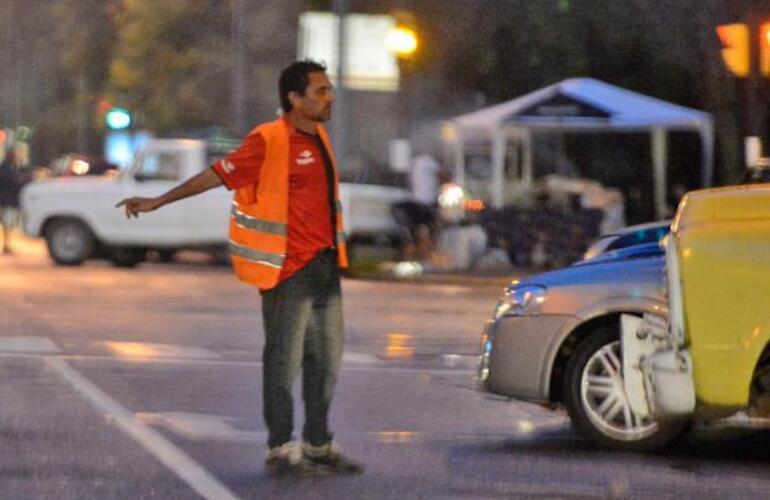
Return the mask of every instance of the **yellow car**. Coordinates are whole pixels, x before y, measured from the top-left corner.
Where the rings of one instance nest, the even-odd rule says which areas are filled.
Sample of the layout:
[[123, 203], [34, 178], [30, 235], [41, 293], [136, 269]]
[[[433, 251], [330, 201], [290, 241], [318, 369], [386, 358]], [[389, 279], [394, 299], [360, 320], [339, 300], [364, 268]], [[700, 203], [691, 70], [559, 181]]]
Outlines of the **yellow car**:
[[642, 415], [649, 415], [660, 421], [685, 419], [706, 420], [726, 417], [740, 411], [759, 417], [770, 417], [770, 184], [711, 189], [688, 193], [680, 204], [669, 236], [664, 240], [669, 308], [668, 318], [623, 316], [622, 320], [623, 382], [631, 407]]

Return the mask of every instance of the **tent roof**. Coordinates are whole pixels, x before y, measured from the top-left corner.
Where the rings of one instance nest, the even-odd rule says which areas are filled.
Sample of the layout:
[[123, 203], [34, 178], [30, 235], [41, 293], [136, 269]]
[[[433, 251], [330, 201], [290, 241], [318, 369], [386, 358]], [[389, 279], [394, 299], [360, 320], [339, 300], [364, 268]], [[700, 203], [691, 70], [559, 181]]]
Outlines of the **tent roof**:
[[549, 129], [589, 129], [622, 130], [647, 129], [658, 126], [697, 129], [711, 123], [707, 113], [677, 105], [618, 87], [590, 78], [573, 78], [552, 85], [509, 101], [450, 119], [458, 129], [469, 131], [476, 130], [485, 131], [494, 130], [508, 124], [530, 128]]

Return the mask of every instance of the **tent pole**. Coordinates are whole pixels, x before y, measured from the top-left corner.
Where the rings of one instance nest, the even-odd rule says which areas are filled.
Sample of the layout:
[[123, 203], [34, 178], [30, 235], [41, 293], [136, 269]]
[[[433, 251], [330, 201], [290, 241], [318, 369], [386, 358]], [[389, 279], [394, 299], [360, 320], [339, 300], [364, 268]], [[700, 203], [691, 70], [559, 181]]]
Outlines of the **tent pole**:
[[455, 161], [454, 178], [454, 182], [460, 186], [464, 187], [465, 179], [465, 165], [464, 142], [463, 134], [457, 129], [454, 151]]
[[506, 131], [505, 126], [497, 129], [493, 132], [492, 145], [492, 176], [490, 189], [492, 204], [493, 208], [500, 208], [503, 206], [504, 190], [504, 170], [506, 139]]
[[522, 140], [521, 135], [521, 130], [518, 128], [514, 128], [508, 136], [509, 140], [513, 141], [514, 146], [511, 150], [510, 164], [512, 169], [511, 182], [520, 184], [522, 176], [521, 155]]
[[657, 221], [667, 217], [666, 196], [667, 138], [667, 129], [663, 127], [654, 127], [651, 134], [652, 138], [653, 178], [655, 217]]
[[701, 187], [711, 187], [713, 183], [714, 153], [713, 148], [714, 148], [713, 125], [712, 121], [708, 120], [706, 124], [699, 127], [701, 139], [702, 153], [702, 183]]
[[533, 173], [534, 168], [532, 138], [532, 131], [528, 129], [522, 131], [523, 159], [523, 179], [525, 187], [530, 188], [532, 187], [534, 178]]

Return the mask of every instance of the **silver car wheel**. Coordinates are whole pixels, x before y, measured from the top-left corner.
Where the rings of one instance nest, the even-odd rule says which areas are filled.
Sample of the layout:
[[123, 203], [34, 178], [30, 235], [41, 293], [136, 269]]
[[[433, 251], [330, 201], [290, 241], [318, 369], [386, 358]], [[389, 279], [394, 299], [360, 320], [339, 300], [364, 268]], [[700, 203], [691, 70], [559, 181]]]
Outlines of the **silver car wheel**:
[[54, 261], [58, 264], [63, 265], [78, 265], [91, 256], [95, 243], [94, 238], [87, 227], [80, 222], [75, 220], [57, 220], [50, 223], [45, 232], [45, 237], [49, 252]]
[[603, 345], [590, 357], [581, 375], [580, 396], [586, 415], [597, 430], [611, 438], [622, 441], [635, 441], [643, 439], [658, 431], [658, 424], [652, 419], [642, 417], [631, 410], [623, 385], [622, 366], [619, 340]]
[[86, 251], [88, 245], [82, 228], [74, 224], [67, 224], [60, 227], [53, 234], [51, 238], [51, 246], [57, 256], [64, 260], [78, 260], [82, 259]]

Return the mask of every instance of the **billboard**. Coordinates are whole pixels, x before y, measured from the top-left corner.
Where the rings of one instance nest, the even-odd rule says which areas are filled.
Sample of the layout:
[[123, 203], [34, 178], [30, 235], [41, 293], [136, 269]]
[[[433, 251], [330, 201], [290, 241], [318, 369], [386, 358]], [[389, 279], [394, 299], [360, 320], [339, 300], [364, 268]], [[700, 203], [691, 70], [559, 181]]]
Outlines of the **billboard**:
[[[388, 15], [349, 14], [346, 19], [346, 40], [347, 76], [345, 80], [346, 88], [361, 90], [380, 91], [397, 91], [399, 86], [399, 69], [396, 57], [386, 46], [385, 42], [388, 34], [395, 25], [395, 19]], [[330, 78], [336, 83], [338, 70], [338, 44], [337, 37], [339, 20], [335, 14], [327, 12], [306, 12], [300, 16], [299, 23], [298, 54], [299, 59], [308, 58], [326, 63]]]

